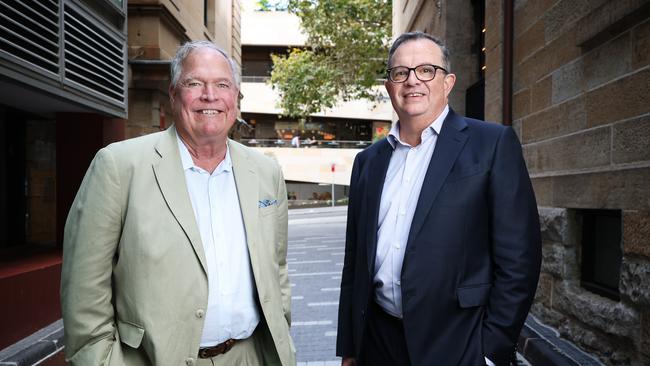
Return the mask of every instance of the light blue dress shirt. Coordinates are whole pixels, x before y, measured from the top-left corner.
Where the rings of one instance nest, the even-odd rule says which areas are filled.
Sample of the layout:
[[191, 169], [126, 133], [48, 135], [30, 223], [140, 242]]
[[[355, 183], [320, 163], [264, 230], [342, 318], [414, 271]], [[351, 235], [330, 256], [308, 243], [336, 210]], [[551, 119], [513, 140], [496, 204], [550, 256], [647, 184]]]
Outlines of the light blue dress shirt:
[[378, 222], [378, 238], [374, 277], [375, 291], [375, 301], [388, 313], [398, 318], [402, 318], [401, 273], [405, 250], [412, 221], [426, 172], [435, 148], [438, 135], [449, 110], [447, 105], [440, 116], [427, 127], [421, 134], [421, 143], [416, 146], [412, 146], [402, 141], [399, 134], [400, 122], [396, 123], [389, 132], [388, 141], [393, 149], [383, 187], [380, 204]]
[[216, 345], [230, 339], [242, 339], [250, 337], [261, 319], [256, 303], [255, 289], [245, 231], [228, 148], [224, 159], [211, 174], [205, 170], [195, 165], [187, 148], [179, 137], [178, 144], [185, 177], [197, 224], [199, 229], [207, 264], [209, 293], [203, 332], [200, 345], [204, 347]]

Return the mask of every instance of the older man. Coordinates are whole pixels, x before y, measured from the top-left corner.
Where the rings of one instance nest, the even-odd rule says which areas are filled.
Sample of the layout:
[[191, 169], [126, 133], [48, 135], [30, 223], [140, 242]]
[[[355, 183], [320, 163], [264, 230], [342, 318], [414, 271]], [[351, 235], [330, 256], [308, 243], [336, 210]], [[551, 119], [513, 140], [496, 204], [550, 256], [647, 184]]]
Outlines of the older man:
[[99, 151], [88, 170], [73, 204], [66, 224], [61, 292], [67, 358], [74, 365], [291, 365], [295, 363], [295, 350], [289, 334], [290, 316], [290, 287], [286, 267], [287, 223], [286, 189], [280, 169], [274, 161], [227, 138], [227, 133], [237, 117], [238, 75], [235, 65], [225, 52], [209, 42], [200, 41], [183, 44], [172, 62], [172, 78], [169, 93], [176, 123], [166, 131], [113, 144]]
[[337, 351], [347, 365], [415, 365], [505, 365], [512, 359], [516, 341], [534, 296], [540, 268], [541, 243], [535, 198], [517, 137], [511, 128], [462, 117], [448, 107], [448, 96], [454, 86], [455, 75], [450, 72], [447, 49], [441, 41], [427, 34], [417, 32], [404, 34], [397, 38], [389, 52], [386, 87], [399, 120], [392, 128], [387, 139], [377, 142], [357, 156], [352, 172], [345, 256], [340, 298]]

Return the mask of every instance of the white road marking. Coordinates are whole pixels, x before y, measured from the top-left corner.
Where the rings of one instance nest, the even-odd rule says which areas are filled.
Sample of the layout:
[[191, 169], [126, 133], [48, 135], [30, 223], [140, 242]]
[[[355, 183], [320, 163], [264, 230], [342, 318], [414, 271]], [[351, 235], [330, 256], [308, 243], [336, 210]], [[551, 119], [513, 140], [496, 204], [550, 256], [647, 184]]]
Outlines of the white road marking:
[[290, 326], [307, 326], [326, 325], [331, 325], [333, 321], [329, 320], [321, 320], [317, 321], [293, 321]]

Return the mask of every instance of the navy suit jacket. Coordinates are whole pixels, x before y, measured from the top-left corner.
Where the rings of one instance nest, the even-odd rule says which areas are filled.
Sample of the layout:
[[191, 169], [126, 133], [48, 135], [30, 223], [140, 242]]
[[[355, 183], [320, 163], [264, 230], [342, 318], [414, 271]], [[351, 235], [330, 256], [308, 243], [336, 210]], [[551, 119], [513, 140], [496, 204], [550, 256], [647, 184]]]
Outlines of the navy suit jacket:
[[[462, 117], [450, 111], [444, 122], [431, 160], [427, 170], [410, 230], [401, 274], [403, 321], [407, 346], [412, 365], [484, 365], [484, 355], [498, 365], [506, 365], [513, 354], [517, 338], [532, 303], [538, 280], [541, 261], [541, 241], [536, 202], [521, 150], [521, 146], [512, 128]], [[378, 215], [383, 184], [393, 149], [385, 139], [372, 145], [357, 155], [352, 172], [349, 201], [345, 256], [341, 287], [336, 355], [358, 357], [364, 333], [366, 310], [374, 295], [373, 282], [378, 226]]]

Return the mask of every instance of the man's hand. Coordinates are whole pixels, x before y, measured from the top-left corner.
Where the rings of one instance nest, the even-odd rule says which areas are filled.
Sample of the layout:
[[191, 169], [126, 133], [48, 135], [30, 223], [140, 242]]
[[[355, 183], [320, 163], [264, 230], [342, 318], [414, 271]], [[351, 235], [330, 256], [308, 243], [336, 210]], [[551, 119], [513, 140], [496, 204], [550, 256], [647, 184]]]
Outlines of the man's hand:
[[341, 366], [356, 366], [356, 361], [354, 358], [350, 357], [343, 357]]

